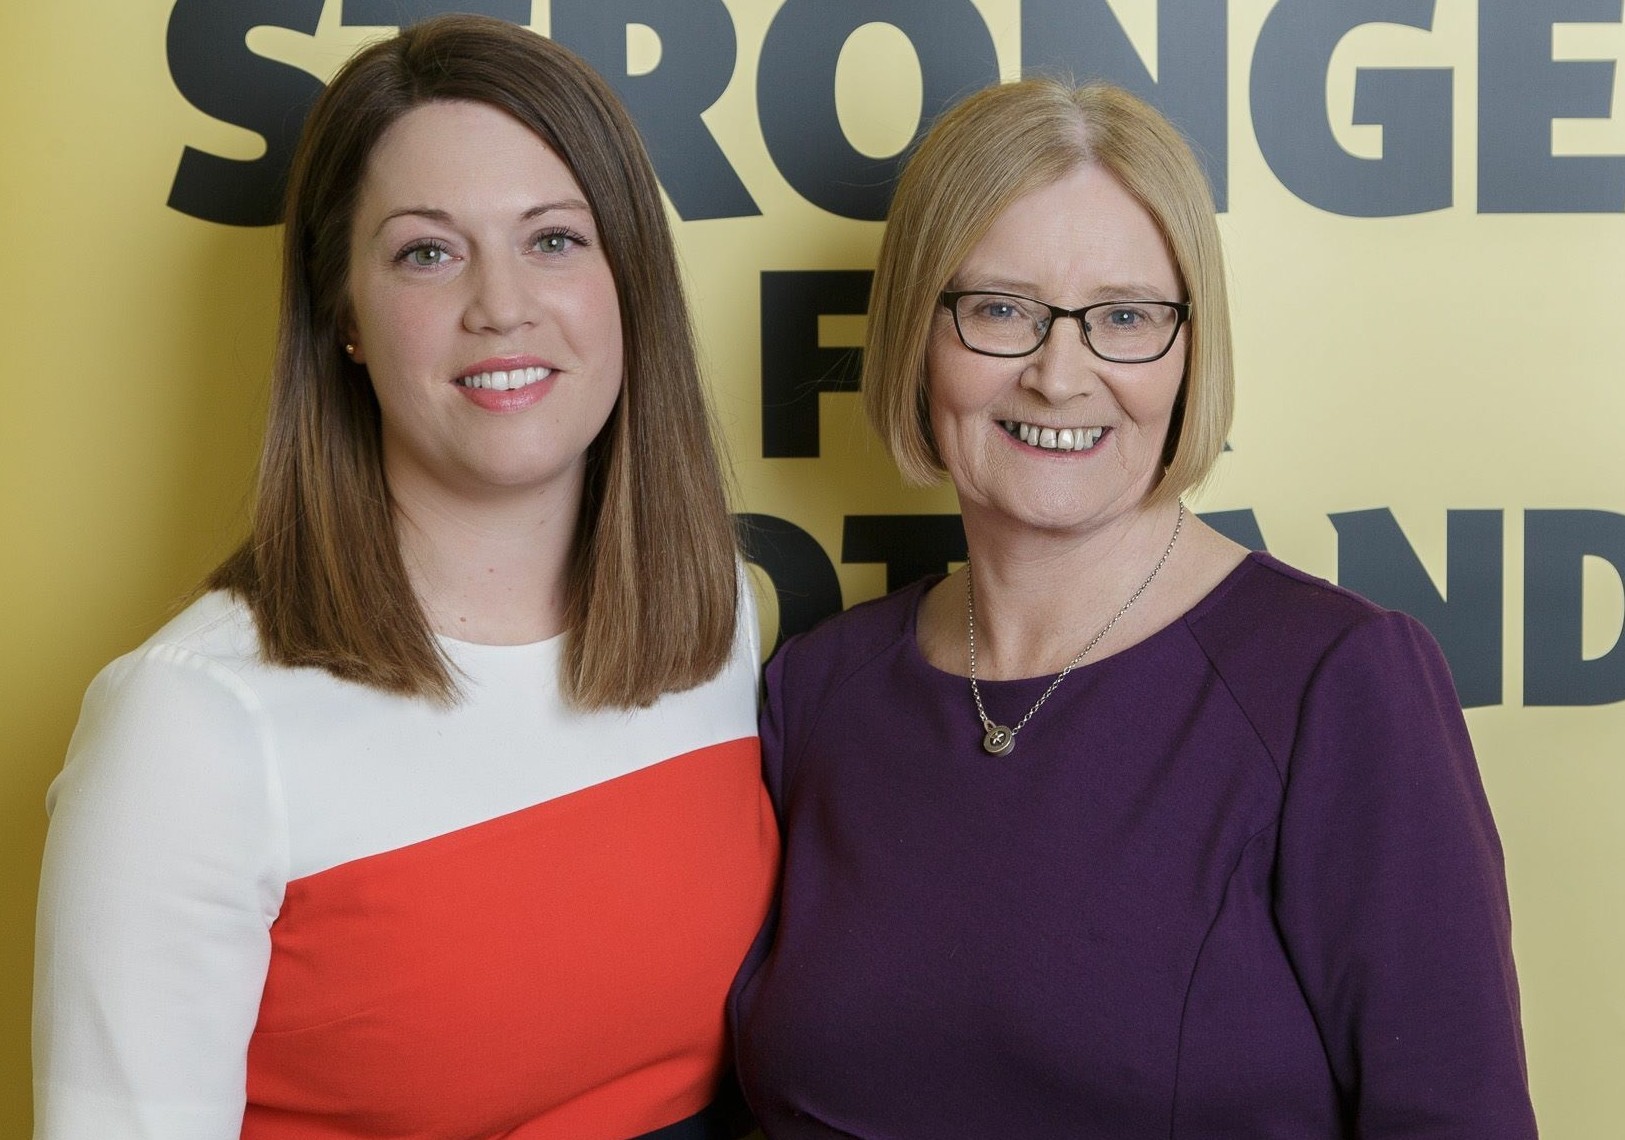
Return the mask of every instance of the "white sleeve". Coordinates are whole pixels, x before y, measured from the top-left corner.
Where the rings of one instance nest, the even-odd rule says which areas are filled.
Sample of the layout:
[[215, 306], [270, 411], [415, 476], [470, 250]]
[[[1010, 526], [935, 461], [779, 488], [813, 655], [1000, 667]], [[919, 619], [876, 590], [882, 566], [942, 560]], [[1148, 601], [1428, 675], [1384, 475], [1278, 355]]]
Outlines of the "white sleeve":
[[39, 895], [33, 1028], [36, 1140], [238, 1140], [244, 1111], [247, 1047], [255, 1025], [270, 953], [269, 929], [279, 910], [287, 873], [285, 813], [264, 719], [253, 691], [230, 669], [176, 647], [156, 644], [104, 669], [88, 691], [65, 765], [46, 798], [51, 817]]
[[[758, 706], [761, 699], [761, 677], [763, 663], [761, 657], [761, 633], [758, 614], [759, 607], [754, 584], [755, 580], [749, 569], [749, 565], [741, 558], [737, 560], [738, 604], [736, 612], [736, 653], [743, 655], [749, 663], [757, 679], [755, 689]], [[743, 646], [737, 644], [742, 638]]]

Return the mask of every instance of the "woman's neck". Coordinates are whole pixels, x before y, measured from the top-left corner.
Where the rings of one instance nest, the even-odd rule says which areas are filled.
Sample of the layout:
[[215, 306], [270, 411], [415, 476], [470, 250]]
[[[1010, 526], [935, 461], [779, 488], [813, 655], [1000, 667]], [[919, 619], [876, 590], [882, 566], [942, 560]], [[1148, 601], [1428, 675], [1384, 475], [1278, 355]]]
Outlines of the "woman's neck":
[[[1051, 534], [1024, 528], [1024, 534], [1001, 534], [974, 522], [966, 525], [974, 571], [981, 639], [986, 645], [988, 667], [1011, 677], [1057, 671], [1118, 614], [1126, 601], [1145, 581], [1168, 548], [1178, 512], [1177, 503], [1129, 511], [1100, 528], [1076, 534]], [[1109, 647], [1101, 643], [1091, 653], [1104, 656]], [[1134, 605], [1151, 601], [1143, 594]]]
[[[964, 517], [974, 579], [977, 675], [987, 680], [1037, 676], [1057, 672], [1115, 618], [1117, 623], [1091, 650], [1087, 660], [1101, 660], [1144, 639], [1183, 613], [1239, 561], [1245, 552], [1214, 533], [1188, 512], [1180, 522], [1178, 502], [1138, 508], [1099, 528], [1069, 533], [1044, 531], [1000, 517], [984, 518], [969, 504]], [[966, 571], [958, 572], [932, 590], [920, 610], [920, 645], [928, 660], [938, 667], [963, 674], [968, 672]], [[1131, 607], [1123, 608], [1142, 586], [1146, 587]], [[1180, 539], [1169, 548], [1178, 521]]]
[[402, 558], [431, 628], [445, 637], [482, 644], [526, 644], [547, 639], [563, 631], [567, 617], [566, 581], [581, 503], [580, 483], [572, 487], [491, 495], [475, 500], [438, 492], [440, 488], [391, 487]]

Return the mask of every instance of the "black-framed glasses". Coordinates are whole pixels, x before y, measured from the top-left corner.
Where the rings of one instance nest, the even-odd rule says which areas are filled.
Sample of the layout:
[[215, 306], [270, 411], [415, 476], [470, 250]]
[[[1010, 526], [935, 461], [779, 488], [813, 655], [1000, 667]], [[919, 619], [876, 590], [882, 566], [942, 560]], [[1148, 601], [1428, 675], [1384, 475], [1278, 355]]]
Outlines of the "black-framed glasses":
[[1148, 363], [1162, 358], [1171, 349], [1181, 327], [1190, 317], [1190, 303], [1131, 299], [1104, 301], [1072, 310], [1016, 294], [974, 291], [943, 291], [938, 302], [952, 313], [959, 340], [971, 351], [995, 357], [1024, 357], [1041, 349], [1059, 318], [1075, 318], [1085, 344], [1102, 360], [1118, 363]]

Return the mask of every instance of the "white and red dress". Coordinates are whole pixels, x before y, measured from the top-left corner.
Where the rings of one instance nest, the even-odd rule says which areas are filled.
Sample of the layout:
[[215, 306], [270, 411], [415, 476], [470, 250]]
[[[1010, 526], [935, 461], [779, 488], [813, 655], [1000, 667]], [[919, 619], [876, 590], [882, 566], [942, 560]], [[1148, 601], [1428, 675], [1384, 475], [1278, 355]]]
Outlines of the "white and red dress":
[[40, 892], [35, 1025], [36, 1140], [310, 1140], [343, 1137], [623, 1140], [683, 1120], [708, 1104], [724, 1067], [724, 994], [769, 905], [779, 854], [773, 815], [760, 783], [754, 616], [743, 606], [734, 656], [716, 679], [641, 710], [583, 713], [566, 708], [557, 686], [562, 638], [516, 647], [444, 641], [464, 697], [450, 708], [341, 681], [322, 671], [265, 665], [247, 608], [219, 592], [203, 597], [141, 647], [105, 668], [88, 692], [65, 767], [50, 791], [51, 823]]

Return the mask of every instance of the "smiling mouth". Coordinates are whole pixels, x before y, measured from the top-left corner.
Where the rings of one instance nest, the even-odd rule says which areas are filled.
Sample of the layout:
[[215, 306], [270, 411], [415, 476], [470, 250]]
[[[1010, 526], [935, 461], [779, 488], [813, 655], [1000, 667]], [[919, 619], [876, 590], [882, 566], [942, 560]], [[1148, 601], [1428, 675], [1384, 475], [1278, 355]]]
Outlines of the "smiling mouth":
[[523, 368], [482, 372], [458, 378], [456, 383], [464, 387], [507, 391], [525, 388], [537, 383], [551, 375], [553, 370], [545, 367], [533, 366]]
[[1055, 429], [1012, 420], [1003, 420], [999, 423], [1008, 434], [1026, 444], [1040, 449], [1058, 451], [1086, 451], [1092, 449], [1100, 440], [1106, 429], [1102, 427], [1086, 427]]

